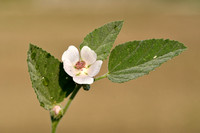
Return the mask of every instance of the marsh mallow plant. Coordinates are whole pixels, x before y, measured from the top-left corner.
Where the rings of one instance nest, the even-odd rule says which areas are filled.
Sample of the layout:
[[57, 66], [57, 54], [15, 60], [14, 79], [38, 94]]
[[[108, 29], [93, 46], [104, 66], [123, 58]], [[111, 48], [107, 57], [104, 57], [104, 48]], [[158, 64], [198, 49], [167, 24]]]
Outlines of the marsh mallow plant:
[[[41, 106], [50, 112], [52, 127], [52, 133], [55, 133], [58, 123], [63, 117], [70, 105], [72, 101], [80, 89], [81, 88], [88, 91], [90, 88], [90, 84], [92, 84], [96, 81], [106, 78], [115, 83], [123, 83], [147, 74], [163, 63], [182, 53], [186, 48], [183, 44], [177, 41], [166, 39], [153, 39], [138, 41], [131, 41], [120, 44], [112, 49], [114, 43], [123, 25], [123, 21], [114, 21], [94, 30], [85, 37], [78, 50], [75, 46], [72, 45], [65, 49], [61, 58], [62, 62], [61, 62], [49, 53], [38, 47], [32, 44], [30, 44], [27, 56], [28, 69], [32, 83], [34, 89]], [[109, 55], [108, 72], [99, 77], [95, 77], [99, 72], [103, 62]], [[61, 104], [65, 98], [69, 98], [66, 104], [63, 108]]]

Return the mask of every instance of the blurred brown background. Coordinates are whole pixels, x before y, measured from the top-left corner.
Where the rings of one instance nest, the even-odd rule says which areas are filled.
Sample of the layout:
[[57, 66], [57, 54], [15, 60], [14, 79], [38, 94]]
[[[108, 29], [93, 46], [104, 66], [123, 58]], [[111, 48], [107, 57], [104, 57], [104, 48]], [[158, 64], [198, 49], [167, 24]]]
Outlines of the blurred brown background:
[[[48, 112], [41, 107], [31, 86], [29, 75], [27, 71], [26, 54], [30, 42], [35, 44], [49, 52], [59, 59], [68, 46], [72, 44], [78, 46], [86, 35], [93, 30], [109, 22], [117, 20], [125, 20], [124, 25], [115, 43], [115, 45], [132, 40], [141, 40], [153, 38], [168, 38], [182, 42], [188, 47], [188, 50], [172, 60], [164, 64], [153, 72], [146, 76], [128, 82], [124, 84], [113, 83], [106, 79], [101, 80], [92, 85], [92, 89], [88, 92], [81, 90], [73, 102], [69, 110], [58, 127], [58, 133], [200, 133], [200, 64], [199, 60], [200, 56], [200, 0], [72, 0], [0, 0], [0, 105], [0, 133], [50, 133], [50, 120]], [[107, 72], [107, 62], [104, 62], [103, 67], [100, 74]]]

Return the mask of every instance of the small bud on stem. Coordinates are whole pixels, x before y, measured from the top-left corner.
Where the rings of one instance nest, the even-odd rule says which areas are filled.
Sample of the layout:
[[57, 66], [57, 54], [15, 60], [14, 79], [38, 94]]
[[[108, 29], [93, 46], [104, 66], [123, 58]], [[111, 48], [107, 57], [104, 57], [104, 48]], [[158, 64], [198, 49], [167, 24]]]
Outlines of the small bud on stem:
[[54, 107], [52, 110], [55, 114], [56, 115], [58, 115], [61, 109], [61, 107], [57, 105], [55, 106]]

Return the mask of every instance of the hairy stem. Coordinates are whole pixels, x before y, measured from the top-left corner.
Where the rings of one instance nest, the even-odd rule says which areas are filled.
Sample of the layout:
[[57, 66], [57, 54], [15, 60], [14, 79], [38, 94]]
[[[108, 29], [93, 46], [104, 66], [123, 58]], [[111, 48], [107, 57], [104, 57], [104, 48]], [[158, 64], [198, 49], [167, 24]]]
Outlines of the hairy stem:
[[107, 78], [108, 74], [108, 73], [105, 74], [100, 76], [94, 79], [95, 81], [105, 78]]
[[58, 119], [53, 118], [53, 116], [51, 116], [51, 120], [52, 124], [51, 123], [52, 128], [51, 133], [56, 133], [56, 129], [58, 124], [68, 109], [72, 101], [82, 86], [83, 85], [76, 84], [76, 86], [68, 101], [63, 109], [63, 116]]

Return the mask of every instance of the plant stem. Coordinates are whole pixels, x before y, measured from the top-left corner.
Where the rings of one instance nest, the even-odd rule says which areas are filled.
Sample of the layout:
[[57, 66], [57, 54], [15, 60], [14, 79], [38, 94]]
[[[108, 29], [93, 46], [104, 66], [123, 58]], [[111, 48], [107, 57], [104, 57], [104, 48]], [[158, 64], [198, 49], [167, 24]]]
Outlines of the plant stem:
[[82, 86], [83, 85], [76, 84], [76, 86], [73, 92], [65, 106], [63, 110], [63, 116], [65, 114], [71, 103], [74, 98]]
[[51, 126], [52, 126], [51, 129], [52, 127], [51, 133], [56, 133], [56, 129], [58, 124], [60, 120], [61, 119], [57, 120], [52, 120], [52, 117], [51, 119], [51, 123], [52, 121]]
[[107, 78], [108, 74], [108, 73], [105, 74], [100, 76], [94, 79], [95, 81], [105, 78]]
[[61, 117], [58, 119], [53, 118], [53, 116], [51, 116], [52, 128], [51, 133], [56, 133], [56, 129], [58, 124], [68, 109], [72, 101], [82, 86], [83, 85], [76, 84], [76, 86], [68, 101], [65, 106], [63, 110], [63, 114], [62, 117]]

